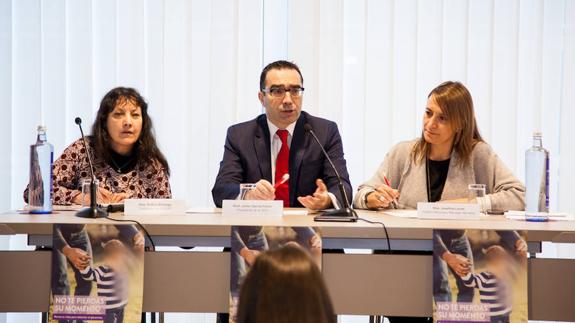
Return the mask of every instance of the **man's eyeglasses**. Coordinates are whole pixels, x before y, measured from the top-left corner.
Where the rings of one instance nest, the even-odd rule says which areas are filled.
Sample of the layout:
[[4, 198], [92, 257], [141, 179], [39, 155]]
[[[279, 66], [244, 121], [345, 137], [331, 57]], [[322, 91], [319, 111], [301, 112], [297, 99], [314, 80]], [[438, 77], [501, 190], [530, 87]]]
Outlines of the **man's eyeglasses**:
[[300, 97], [303, 93], [305, 88], [301, 87], [297, 86], [297, 87], [286, 88], [282, 87], [271, 87], [268, 89], [262, 89], [261, 91], [269, 94], [273, 97], [278, 98], [282, 98], [285, 96], [286, 92], [289, 92], [291, 97]]

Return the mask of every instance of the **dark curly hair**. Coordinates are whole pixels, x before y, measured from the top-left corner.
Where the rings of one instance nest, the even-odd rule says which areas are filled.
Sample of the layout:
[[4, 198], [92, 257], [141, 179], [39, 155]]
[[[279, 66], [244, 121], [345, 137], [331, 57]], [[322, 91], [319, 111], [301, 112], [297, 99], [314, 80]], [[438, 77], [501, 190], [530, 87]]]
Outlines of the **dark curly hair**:
[[95, 155], [102, 157], [107, 162], [111, 162], [111, 153], [110, 136], [108, 132], [107, 125], [108, 116], [118, 104], [129, 101], [141, 108], [142, 117], [142, 129], [138, 140], [134, 147], [136, 159], [142, 162], [146, 165], [150, 164], [156, 159], [164, 168], [169, 176], [170, 172], [168, 162], [158, 147], [156, 142], [151, 119], [148, 114], [148, 106], [144, 98], [133, 88], [122, 87], [118, 87], [109, 91], [102, 99], [100, 105], [96, 118], [92, 127], [92, 135], [94, 143]]

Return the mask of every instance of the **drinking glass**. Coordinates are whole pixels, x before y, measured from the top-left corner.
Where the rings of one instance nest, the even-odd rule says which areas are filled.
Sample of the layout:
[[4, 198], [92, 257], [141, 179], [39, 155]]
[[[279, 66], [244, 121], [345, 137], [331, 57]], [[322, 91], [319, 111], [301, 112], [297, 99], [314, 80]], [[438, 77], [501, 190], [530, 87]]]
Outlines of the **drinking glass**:
[[468, 203], [478, 203], [480, 208], [480, 212], [484, 214], [487, 210], [485, 208], [485, 207], [479, 198], [483, 198], [485, 196], [486, 192], [486, 185], [484, 184], [469, 184], [468, 187], [469, 194], [468, 195]]
[[238, 197], [238, 199], [243, 200], [247, 199], [245, 197], [248, 192], [256, 188], [256, 184], [250, 183], [243, 183], [241, 184], [240, 185], [240, 193]]
[[[89, 207], [90, 205], [90, 188], [92, 181], [91, 179], [83, 179], [81, 183], [82, 204], [83, 207]], [[99, 184], [99, 182], [96, 178], [95, 183], [97, 188]]]

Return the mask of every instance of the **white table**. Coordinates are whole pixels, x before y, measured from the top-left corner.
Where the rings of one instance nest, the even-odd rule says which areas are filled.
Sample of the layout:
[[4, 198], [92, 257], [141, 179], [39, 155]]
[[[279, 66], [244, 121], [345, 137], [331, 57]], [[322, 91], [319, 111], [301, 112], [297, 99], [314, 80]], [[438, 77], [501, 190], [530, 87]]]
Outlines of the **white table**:
[[[338, 314], [376, 314], [425, 316], [431, 314], [432, 274], [432, 259], [431, 255], [379, 254], [323, 254], [323, 273]], [[144, 310], [150, 312], [226, 312], [228, 305], [229, 279], [229, 253], [219, 252], [146, 252], [145, 265]], [[157, 245], [186, 246], [229, 246], [230, 225], [243, 225], [284, 226], [288, 227], [309, 226], [320, 227], [324, 238], [324, 248], [339, 248], [388, 249], [382, 225], [361, 222], [353, 223], [330, 223], [314, 222], [312, 216], [294, 215], [279, 217], [226, 217], [219, 213], [202, 212], [173, 216], [146, 216], [128, 217], [113, 214], [115, 218], [136, 220], [143, 224], [152, 236]], [[395, 217], [371, 211], [357, 211], [360, 217], [385, 223], [390, 236], [392, 250], [431, 250], [432, 229], [487, 229], [528, 231], [529, 251], [537, 251], [542, 241], [575, 243], [575, 222], [568, 221], [539, 223], [508, 220], [501, 216], [494, 216], [477, 220], [456, 221], [450, 220], [424, 220]], [[1, 272], [0, 277], [0, 312], [40, 312], [48, 310], [50, 262], [50, 251], [0, 251]], [[575, 308], [571, 292], [575, 290], [575, 259], [547, 259], [531, 258], [529, 262], [529, 318], [535, 320], [554, 320], [575, 321]], [[0, 234], [27, 234], [33, 245], [50, 245], [53, 223], [118, 223], [105, 219], [86, 219], [74, 217], [74, 212], [63, 211], [49, 215], [33, 215], [8, 212], [0, 215]]]

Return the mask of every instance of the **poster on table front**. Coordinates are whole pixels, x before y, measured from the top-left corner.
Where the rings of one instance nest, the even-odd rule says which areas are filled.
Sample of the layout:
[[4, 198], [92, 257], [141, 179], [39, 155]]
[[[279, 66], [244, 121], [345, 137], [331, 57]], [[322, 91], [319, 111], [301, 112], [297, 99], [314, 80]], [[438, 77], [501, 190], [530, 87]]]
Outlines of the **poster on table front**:
[[321, 233], [318, 228], [306, 227], [240, 226], [236, 226], [231, 228], [231, 252], [230, 293], [229, 322], [232, 323], [236, 321], [240, 290], [242, 281], [257, 257], [259, 253], [269, 250], [273, 250], [289, 244], [295, 244], [301, 247], [309, 253], [321, 270], [322, 248], [322, 242]]
[[433, 298], [434, 322], [442, 323], [463, 322], [483, 322], [487, 323], [528, 322], [527, 240], [524, 232], [491, 230], [433, 230]]
[[51, 288], [49, 318], [50, 322], [72, 322], [73, 320], [105, 323], [140, 322], [142, 309], [144, 262], [144, 236], [135, 225], [65, 224], [56, 224], [53, 228], [53, 244], [51, 274]]

